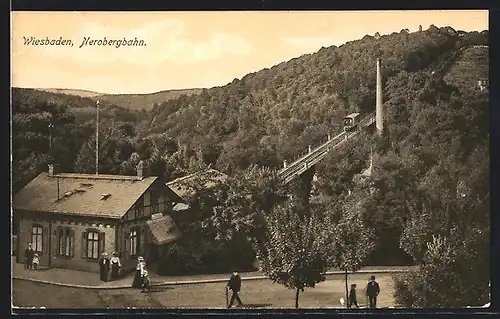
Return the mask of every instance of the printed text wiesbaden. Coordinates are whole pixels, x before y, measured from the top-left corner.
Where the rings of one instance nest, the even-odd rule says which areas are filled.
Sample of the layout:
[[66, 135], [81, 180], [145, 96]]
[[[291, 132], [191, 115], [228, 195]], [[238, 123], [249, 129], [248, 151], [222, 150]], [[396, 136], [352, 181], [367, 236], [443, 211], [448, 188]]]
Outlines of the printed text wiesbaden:
[[31, 36], [33, 37], [23, 37], [24, 43], [24, 45], [30, 45], [41, 46], [45, 45], [50, 46], [73, 46], [73, 44], [72, 40], [68, 39], [63, 39], [62, 37], [56, 38], [47, 38], [49, 37], [42, 38], [38, 38]]

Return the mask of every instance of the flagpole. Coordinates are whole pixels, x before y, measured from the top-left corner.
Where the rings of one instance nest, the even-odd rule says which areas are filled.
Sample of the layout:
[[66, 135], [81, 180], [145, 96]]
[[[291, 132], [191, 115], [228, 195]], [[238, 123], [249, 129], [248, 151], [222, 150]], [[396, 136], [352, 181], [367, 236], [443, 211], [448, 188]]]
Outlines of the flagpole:
[[49, 155], [52, 155], [52, 128], [54, 127], [52, 123], [50, 122], [48, 126], [49, 128]]
[[96, 168], [95, 173], [96, 171], [96, 175], [98, 175], [99, 161], [98, 162], [99, 158], [99, 105], [100, 101], [98, 100], [97, 99], [96, 106], [97, 106], [96, 111], [97, 111], [96, 114], [96, 157], [95, 162]]

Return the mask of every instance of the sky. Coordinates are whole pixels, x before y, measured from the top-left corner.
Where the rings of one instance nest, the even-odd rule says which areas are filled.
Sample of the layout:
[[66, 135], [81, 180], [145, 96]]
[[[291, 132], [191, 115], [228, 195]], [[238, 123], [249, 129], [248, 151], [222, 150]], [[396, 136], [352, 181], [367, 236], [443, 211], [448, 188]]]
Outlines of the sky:
[[[421, 24], [424, 30], [432, 24], [438, 27], [450, 26], [457, 30], [472, 31], [488, 30], [488, 12], [484, 10], [464, 11], [438, 10], [426, 11], [290, 11], [160, 12], [11, 12], [11, 77], [13, 87], [79, 89], [105, 93], [150, 93], [162, 90], [221, 86], [246, 75], [308, 53], [313, 53], [324, 47], [343, 44], [378, 32], [382, 35], [407, 29], [414, 33]], [[144, 41], [145, 46], [87, 45], [80, 47], [85, 38], [96, 40], [112, 40], [135, 39]], [[25, 44], [32, 37], [38, 39], [71, 40], [72, 46], [42, 45]]]

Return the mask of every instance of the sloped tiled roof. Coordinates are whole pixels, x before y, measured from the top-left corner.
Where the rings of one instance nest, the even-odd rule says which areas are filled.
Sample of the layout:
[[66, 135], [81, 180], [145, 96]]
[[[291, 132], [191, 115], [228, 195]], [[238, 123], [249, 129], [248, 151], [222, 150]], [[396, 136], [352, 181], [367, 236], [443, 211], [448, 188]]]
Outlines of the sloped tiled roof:
[[189, 205], [188, 205], [184, 203], [177, 203], [173, 206], [172, 210], [175, 211], [184, 211], [188, 209], [189, 209]]
[[194, 190], [189, 184], [199, 180], [206, 180], [204, 187], [208, 188], [215, 186], [217, 182], [221, 182], [225, 181], [228, 177], [227, 175], [221, 172], [214, 169], [208, 169], [203, 171], [202, 171], [179, 178], [165, 184], [176, 194], [181, 198], [185, 199], [186, 195], [190, 195], [193, 194]]
[[157, 219], [149, 220], [146, 222], [148, 226], [153, 234], [154, 238], [153, 242], [158, 245], [160, 245], [171, 242], [179, 238], [181, 234], [174, 221], [168, 214], [164, 216]]
[[[50, 176], [46, 173], [41, 173], [13, 197], [13, 209], [49, 212], [74, 215], [116, 218], [122, 218], [140, 197], [153, 183], [158, 177], [147, 177], [112, 175], [77, 174], [67, 173]], [[58, 198], [58, 179], [59, 181], [59, 201]]]

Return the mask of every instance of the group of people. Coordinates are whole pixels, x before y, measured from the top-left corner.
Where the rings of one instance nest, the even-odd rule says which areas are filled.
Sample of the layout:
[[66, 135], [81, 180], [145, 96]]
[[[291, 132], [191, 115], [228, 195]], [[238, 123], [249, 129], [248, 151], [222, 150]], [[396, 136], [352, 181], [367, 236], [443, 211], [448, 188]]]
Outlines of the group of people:
[[[106, 282], [110, 279], [115, 280], [119, 278], [122, 267], [118, 252], [113, 252], [112, 258], [108, 258], [108, 255], [105, 251], [99, 261], [100, 275], [100, 280]], [[142, 292], [150, 291], [151, 283], [150, 278], [146, 267], [146, 263], [143, 257], [138, 257], [138, 260], [132, 284], [132, 289], [142, 289]], [[227, 289], [232, 291], [232, 295], [226, 307], [231, 308], [234, 302], [237, 301], [239, 306], [244, 306], [239, 296], [239, 292], [241, 289], [241, 276], [234, 271], [227, 283]], [[377, 298], [380, 292], [379, 284], [375, 281], [375, 276], [371, 276], [366, 288], [366, 295], [369, 300], [369, 308], [376, 308]], [[39, 256], [33, 249], [30, 242], [24, 253], [25, 265], [25, 269], [30, 270], [38, 270]], [[347, 303], [347, 308], [354, 306], [359, 307], [357, 300], [356, 288], [356, 284], [352, 284], [349, 293]]]
[[105, 251], [99, 261], [100, 276], [100, 280], [106, 282], [110, 279], [115, 280], [119, 278], [121, 270], [121, 262], [118, 253], [113, 252], [111, 260], [108, 257], [108, 255]]
[[[232, 294], [231, 299], [226, 301], [228, 302], [227, 307], [231, 308], [234, 302], [237, 301], [238, 303], [237, 307], [244, 306], [239, 296], [239, 292], [241, 289], [241, 278], [237, 272], [233, 272], [233, 273], [229, 280], [228, 280], [226, 289], [231, 290]], [[372, 275], [367, 285], [366, 290], [366, 295], [369, 301], [369, 308], [377, 308], [377, 298], [380, 292], [380, 286], [376, 280], [375, 276]], [[347, 308], [351, 308], [353, 306], [359, 307], [357, 300], [356, 289], [356, 284], [352, 284], [349, 292], [347, 304]]]
[[[100, 277], [101, 281], [108, 281], [108, 277], [112, 280], [118, 279], [121, 274], [122, 265], [118, 253], [113, 252], [113, 257], [109, 260], [108, 255], [105, 251], [99, 261], [100, 273]], [[132, 284], [132, 289], [142, 289], [142, 292], [149, 291], [150, 287], [150, 279], [146, 267], [146, 263], [143, 257], [138, 257], [138, 261]]]
[[39, 255], [33, 250], [32, 245], [30, 242], [25, 250], [24, 255], [24, 259], [25, 263], [24, 264], [24, 268], [28, 270], [32, 270], [36, 271], [38, 270], [39, 260]]
[[[380, 287], [378, 283], [375, 279], [375, 276], [371, 275], [370, 280], [367, 285], [366, 290], [366, 295], [369, 301], [369, 307], [372, 308], [376, 308], [377, 298], [380, 292]], [[357, 300], [356, 289], [356, 284], [352, 284], [351, 287], [348, 298], [347, 304], [347, 308], [351, 308], [353, 306], [359, 307]]]

